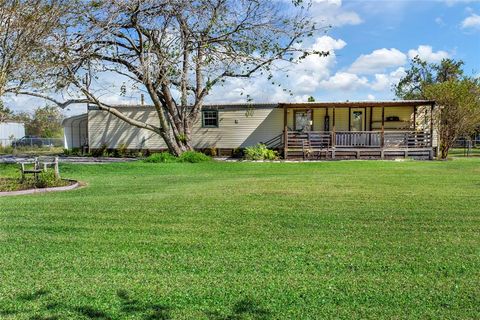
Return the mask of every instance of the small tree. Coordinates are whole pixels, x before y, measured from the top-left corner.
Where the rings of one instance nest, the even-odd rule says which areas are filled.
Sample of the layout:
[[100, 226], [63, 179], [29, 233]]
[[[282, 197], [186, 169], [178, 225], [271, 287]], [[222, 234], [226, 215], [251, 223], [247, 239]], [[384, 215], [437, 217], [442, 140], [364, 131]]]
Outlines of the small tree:
[[6, 108], [1, 100], [0, 101], [0, 123], [4, 122], [7, 120], [12, 118], [13, 116], [14, 115], [12, 110], [7, 107]]
[[480, 121], [480, 80], [466, 78], [462, 80], [450, 80], [440, 83], [428, 85], [424, 87], [424, 91], [426, 98], [435, 100], [440, 109], [435, 120], [439, 131], [440, 145], [440, 155], [442, 159], [446, 159], [449, 151], [457, 138], [474, 133]]
[[455, 61], [451, 59], [444, 59], [438, 64], [432, 64], [425, 61], [416, 56], [412, 60], [410, 64], [410, 68], [406, 70], [406, 75], [402, 77], [394, 89], [396, 96], [402, 99], [426, 99], [424, 88], [428, 85], [451, 80], [457, 80], [461, 78], [463, 74], [463, 70], [460, 68], [464, 65], [463, 61]]
[[30, 121], [26, 122], [26, 130], [29, 135], [33, 135], [42, 137], [47, 138], [58, 138], [62, 136], [63, 131], [62, 122], [64, 118], [58, 107], [54, 106], [46, 106], [44, 107], [35, 109], [35, 111]]

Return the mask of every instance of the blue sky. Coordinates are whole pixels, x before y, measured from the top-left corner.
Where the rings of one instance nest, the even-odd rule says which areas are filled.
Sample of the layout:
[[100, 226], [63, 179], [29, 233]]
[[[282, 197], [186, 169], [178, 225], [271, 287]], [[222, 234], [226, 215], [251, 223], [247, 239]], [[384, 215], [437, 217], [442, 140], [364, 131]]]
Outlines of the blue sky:
[[[260, 77], [245, 80], [233, 79], [221, 87], [214, 88], [206, 102], [219, 103], [244, 102], [247, 94], [256, 102], [305, 101], [310, 96], [314, 96], [316, 100], [377, 100], [394, 98], [391, 88], [403, 75], [410, 59], [417, 55], [430, 62], [437, 62], [446, 57], [463, 60], [468, 74], [480, 76], [480, 0], [313, 0], [312, 15], [319, 25], [332, 25], [332, 29], [326, 34], [318, 34], [305, 44], [308, 48], [331, 51], [331, 55], [326, 58], [310, 57], [300, 64], [290, 66], [287, 71], [283, 70], [273, 74], [282, 87], [272, 86], [267, 79]], [[4, 99], [7, 105], [16, 110], [32, 110], [32, 106], [44, 106], [45, 102], [25, 97], [9, 97]], [[125, 97], [120, 97], [116, 93], [102, 97], [106, 103], [139, 103], [139, 92], [132, 92]], [[86, 112], [85, 106], [75, 106], [66, 111], [66, 116]], [[114, 78], [104, 79], [106, 86], [113, 88], [121, 85], [122, 81]], [[288, 95], [282, 88], [292, 89], [294, 97]], [[113, 93], [120, 91], [112, 89]]]
[[325, 35], [317, 35], [310, 45], [315, 49], [330, 50], [331, 56], [327, 58], [310, 58], [300, 65], [293, 66], [287, 79], [283, 71], [277, 76], [284, 87], [293, 90], [296, 96], [290, 97], [279, 88], [268, 86], [267, 82], [260, 78], [243, 81], [234, 80], [223, 89], [216, 89], [209, 99], [216, 102], [228, 101], [242, 101], [236, 97], [241, 90], [250, 94], [255, 101], [266, 101], [273, 102], [289, 100], [304, 101], [311, 95], [317, 100], [375, 100], [395, 98], [391, 88], [404, 74], [410, 59], [417, 55], [430, 62], [438, 62], [443, 58], [462, 59], [465, 63], [465, 70], [472, 75], [480, 75], [480, 1], [468, 0], [374, 0], [367, 1], [355, 0], [314, 0], [312, 14], [320, 25], [333, 25], [332, 29]]
[[[363, 22], [357, 25], [348, 25], [332, 29], [330, 35], [335, 38], [342, 38], [348, 43], [348, 47], [343, 50], [339, 62], [339, 66], [350, 64], [361, 54], [367, 54], [379, 48], [396, 48], [403, 52], [416, 48], [420, 45], [427, 45], [432, 47], [434, 51], [442, 50], [448, 52], [452, 58], [465, 60], [467, 70], [476, 69], [479, 73], [480, 63], [480, 2], [431, 0], [361, 1], [344, 1], [342, 7], [355, 12], [360, 16]], [[475, 15], [479, 16], [476, 26], [462, 27], [462, 22], [466, 19]]]

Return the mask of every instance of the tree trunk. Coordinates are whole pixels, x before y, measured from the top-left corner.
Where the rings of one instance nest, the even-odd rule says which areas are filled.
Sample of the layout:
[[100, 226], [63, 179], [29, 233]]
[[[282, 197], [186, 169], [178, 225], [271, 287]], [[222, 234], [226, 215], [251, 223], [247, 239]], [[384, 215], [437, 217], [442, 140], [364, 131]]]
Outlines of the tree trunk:
[[165, 142], [170, 153], [174, 155], [175, 156], [179, 156], [183, 153], [187, 151], [191, 151], [195, 150], [193, 148], [188, 142], [189, 136], [186, 140], [184, 137], [175, 136], [172, 134], [164, 134], [160, 133], [161, 136]]
[[443, 160], [447, 159], [450, 147], [449, 145], [445, 143], [441, 143], [440, 146], [440, 155]]

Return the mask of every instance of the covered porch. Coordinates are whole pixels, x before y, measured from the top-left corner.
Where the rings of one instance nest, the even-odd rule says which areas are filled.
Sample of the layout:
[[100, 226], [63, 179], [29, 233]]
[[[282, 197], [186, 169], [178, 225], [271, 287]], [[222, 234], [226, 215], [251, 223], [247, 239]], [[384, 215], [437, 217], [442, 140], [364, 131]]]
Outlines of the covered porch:
[[406, 101], [342, 102], [283, 103], [278, 106], [283, 109], [283, 119], [284, 127], [281, 142], [285, 159], [329, 159], [342, 158], [369, 159], [374, 158], [383, 159], [403, 157], [424, 158], [432, 159], [434, 149], [433, 136], [434, 132], [433, 119], [434, 101], [426, 100], [412, 100]]

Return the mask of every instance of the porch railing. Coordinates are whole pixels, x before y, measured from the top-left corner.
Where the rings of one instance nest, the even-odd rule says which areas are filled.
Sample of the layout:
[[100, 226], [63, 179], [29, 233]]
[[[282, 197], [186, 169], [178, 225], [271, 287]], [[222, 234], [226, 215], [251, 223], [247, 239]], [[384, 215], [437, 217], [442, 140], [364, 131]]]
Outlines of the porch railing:
[[343, 131], [338, 132], [314, 131], [302, 132], [288, 131], [287, 136], [287, 148], [325, 148], [334, 146], [340, 148], [364, 148], [369, 147], [378, 148], [382, 147], [387, 148], [426, 148], [432, 146], [432, 138], [430, 132], [412, 131], [386, 131], [382, 133], [381, 131], [357, 131], [353, 132]]
[[347, 132], [344, 131], [340, 132], [335, 132], [335, 145], [339, 147], [381, 147], [381, 132], [371, 131], [363, 131]]
[[385, 148], [393, 148], [397, 147], [408, 148], [421, 148], [432, 147], [432, 138], [429, 132], [408, 131], [404, 132], [385, 132], [384, 143]]

